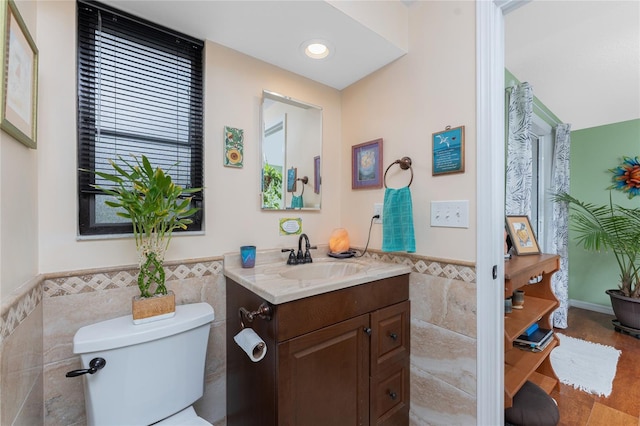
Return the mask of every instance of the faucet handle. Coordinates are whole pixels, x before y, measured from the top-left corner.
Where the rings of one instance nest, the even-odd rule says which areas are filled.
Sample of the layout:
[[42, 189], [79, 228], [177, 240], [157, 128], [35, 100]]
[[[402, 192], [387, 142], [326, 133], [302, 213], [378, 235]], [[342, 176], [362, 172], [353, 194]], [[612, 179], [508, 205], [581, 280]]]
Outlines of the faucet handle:
[[312, 249], [317, 249], [317, 246], [307, 246], [304, 255], [303, 263], [312, 263], [313, 261], [309, 250]]
[[298, 260], [296, 257], [295, 253], [295, 249], [281, 249], [281, 252], [289, 252], [289, 254], [287, 262], [288, 265], [294, 265], [298, 264]]

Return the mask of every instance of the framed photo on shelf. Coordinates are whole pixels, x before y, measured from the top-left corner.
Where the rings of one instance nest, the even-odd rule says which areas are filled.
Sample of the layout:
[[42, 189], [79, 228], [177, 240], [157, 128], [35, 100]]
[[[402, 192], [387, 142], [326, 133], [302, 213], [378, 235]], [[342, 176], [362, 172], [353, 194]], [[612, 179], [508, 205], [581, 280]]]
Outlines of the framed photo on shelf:
[[5, 8], [0, 15], [4, 17], [4, 25], [0, 25], [3, 32], [3, 60], [0, 72], [0, 80], [2, 84], [2, 90], [0, 128], [20, 142], [30, 148], [37, 149], [37, 122], [36, 118], [37, 104], [37, 86], [38, 52], [37, 48], [14, 2], [10, 0], [0, 7]]
[[529, 220], [528, 216], [524, 215], [520, 216], [514, 215], [510, 215], [506, 217], [506, 223], [507, 231], [517, 255], [540, 254], [540, 250]]
[[445, 130], [441, 132], [433, 133], [432, 138], [432, 153], [433, 157], [432, 174], [433, 176], [445, 174], [460, 173], [464, 173], [465, 167], [465, 159], [464, 126], [453, 128], [447, 126]]
[[352, 146], [352, 189], [363, 189], [382, 188], [382, 183], [383, 141], [381, 138], [375, 140]]

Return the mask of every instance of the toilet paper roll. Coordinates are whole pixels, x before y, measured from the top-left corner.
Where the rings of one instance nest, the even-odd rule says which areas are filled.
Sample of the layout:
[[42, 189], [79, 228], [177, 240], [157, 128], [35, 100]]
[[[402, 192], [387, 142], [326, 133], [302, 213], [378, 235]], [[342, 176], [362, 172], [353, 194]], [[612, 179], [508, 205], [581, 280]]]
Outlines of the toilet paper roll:
[[258, 362], [263, 359], [267, 351], [266, 343], [257, 335], [253, 329], [249, 328], [245, 328], [234, 337], [235, 341], [243, 350], [253, 362]]

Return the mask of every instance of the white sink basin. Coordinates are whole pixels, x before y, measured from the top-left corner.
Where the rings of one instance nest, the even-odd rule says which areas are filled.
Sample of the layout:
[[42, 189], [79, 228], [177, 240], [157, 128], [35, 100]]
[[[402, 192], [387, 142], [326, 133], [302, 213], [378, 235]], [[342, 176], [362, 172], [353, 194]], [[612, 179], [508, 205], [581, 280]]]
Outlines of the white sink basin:
[[299, 265], [290, 265], [287, 270], [279, 273], [279, 275], [286, 279], [303, 280], [312, 280], [344, 277], [358, 273], [364, 268], [364, 265], [351, 262], [337, 262], [325, 262], [311, 263]]

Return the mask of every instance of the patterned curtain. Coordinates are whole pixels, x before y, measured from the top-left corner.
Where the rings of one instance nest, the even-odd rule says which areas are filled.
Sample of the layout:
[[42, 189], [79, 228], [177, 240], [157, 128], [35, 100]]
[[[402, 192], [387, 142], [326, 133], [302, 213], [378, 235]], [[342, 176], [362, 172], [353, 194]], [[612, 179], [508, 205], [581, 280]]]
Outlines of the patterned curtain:
[[[555, 273], [552, 278], [552, 289], [560, 303], [560, 307], [553, 312], [552, 325], [559, 328], [567, 328], [568, 298], [568, 207], [566, 203], [553, 203], [552, 242], [552, 252], [560, 255], [560, 270]], [[552, 193], [569, 192], [570, 132], [571, 124], [559, 124], [555, 130], [555, 142], [552, 169]]]
[[532, 151], [530, 133], [533, 111], [533, 90], [529, 83], [525, 82], [512, 87], [508, 98], [507, 143], [506, 174], [505, 211], [506, 215], [531, 215], [532, 163]]

